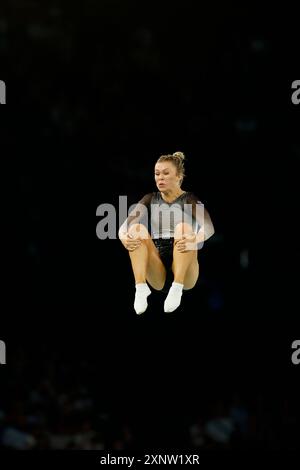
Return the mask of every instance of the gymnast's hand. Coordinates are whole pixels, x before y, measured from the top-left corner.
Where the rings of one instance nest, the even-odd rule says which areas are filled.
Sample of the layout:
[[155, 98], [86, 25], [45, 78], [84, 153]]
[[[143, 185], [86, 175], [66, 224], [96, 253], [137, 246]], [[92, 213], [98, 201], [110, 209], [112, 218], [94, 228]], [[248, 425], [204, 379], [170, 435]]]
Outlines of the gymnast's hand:
[[196, 233], [191, 233], [193, 234], [184, 234], [183, 237], [175, 241], [175, 246], [178, 251], [182, 253], [185, 253], [190, 251], [197, 250]]
[[134, 238], [134, 236], [130, 234], [126, 233], [121, 239], [122, 242], [125, 247], [128, 251], [133, 251], [139, 247], [140, 247], [142, 242], [141, 241], [139, 238]]

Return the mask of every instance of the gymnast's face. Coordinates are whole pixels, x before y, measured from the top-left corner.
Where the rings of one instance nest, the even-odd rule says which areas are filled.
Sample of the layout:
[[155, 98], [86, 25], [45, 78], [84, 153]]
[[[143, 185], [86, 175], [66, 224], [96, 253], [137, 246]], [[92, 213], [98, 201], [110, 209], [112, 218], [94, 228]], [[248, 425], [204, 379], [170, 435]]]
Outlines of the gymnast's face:
[[177, 173], [177, 169], [173, 163], [168, 161], [156, 163], [155, 168], [155, 181], [158, 188], [160, 192], [166, 192], [176, 190], [180, 187], [180, 178]]

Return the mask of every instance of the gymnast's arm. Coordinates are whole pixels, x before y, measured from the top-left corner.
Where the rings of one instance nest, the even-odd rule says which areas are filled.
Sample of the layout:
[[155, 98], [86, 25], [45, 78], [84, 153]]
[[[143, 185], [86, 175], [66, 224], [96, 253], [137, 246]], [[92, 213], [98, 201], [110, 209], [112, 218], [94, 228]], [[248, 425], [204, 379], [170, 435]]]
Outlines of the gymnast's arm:
[[214, 234], [215, 232], [214, 228], [209, 212], [194, 194], [191, 194], [188, 200], [188, 204], [192, 204], [192, 212], [193, 218], [197, 223], [201, 227], [196, 234], [196, 244], [200, 243], [202, 244]]
[[136, 205], [127, 218], [123, 223], [119, 229], [118, 236], [125, 247], [126, 242], [128, 238], [128, 231], [131, 225], [147, 221], [149, 220], [148, 215], [148, 211], [151, 203], [152, 193], [149, 193], [144, 196]]

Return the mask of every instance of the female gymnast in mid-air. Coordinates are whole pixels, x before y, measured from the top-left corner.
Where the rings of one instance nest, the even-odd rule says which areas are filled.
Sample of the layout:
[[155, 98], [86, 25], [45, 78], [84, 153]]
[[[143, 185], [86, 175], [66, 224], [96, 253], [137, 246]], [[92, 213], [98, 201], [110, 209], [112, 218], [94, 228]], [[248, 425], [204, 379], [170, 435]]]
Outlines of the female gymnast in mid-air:
[[159, 191], [147, 194], [142, 198], [119, 229], [119, 238], [129, 254], [136, 286], [134, 308], [137, 314], [144, 313], [148, 306], [147, 298], [151, 293], [148, 283], [153, 289], [167, 293], [164, 305], [164, 312], [172, 312], [180, 306], [183, 290], [188, 290], [194, 287], [199, 275], [198, 251], [206, 240], [214, 234], [214, 228], [208, 212], [195, 194], [184, 190], [181, 187], [185, 174], [184, 163], [185, 155], [181, 152], [175, 152], [174, 154], [162, 155], [155, 164], [155, 183]]

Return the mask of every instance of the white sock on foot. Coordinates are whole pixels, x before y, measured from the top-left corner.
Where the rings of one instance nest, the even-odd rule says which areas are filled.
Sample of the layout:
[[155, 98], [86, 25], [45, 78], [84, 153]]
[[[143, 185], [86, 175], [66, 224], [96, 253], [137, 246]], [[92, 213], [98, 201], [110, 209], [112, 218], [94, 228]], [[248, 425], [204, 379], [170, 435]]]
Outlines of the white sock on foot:
[[179, 283], [173, 282], [166, 299], [164, 303], [164, 311], [167, 312], [173, 312], [180, 304], [184, 285]]
[[140, 284], [136, 284], [136, 291], [135, 295], [134, 308], [137, 314], [141, 314], [142, 313], [146, 310], [148, 305], [147, 301], [147, 297], [151, 294], [151, 291], [147, 284], [148, 283], [138, 283]]

